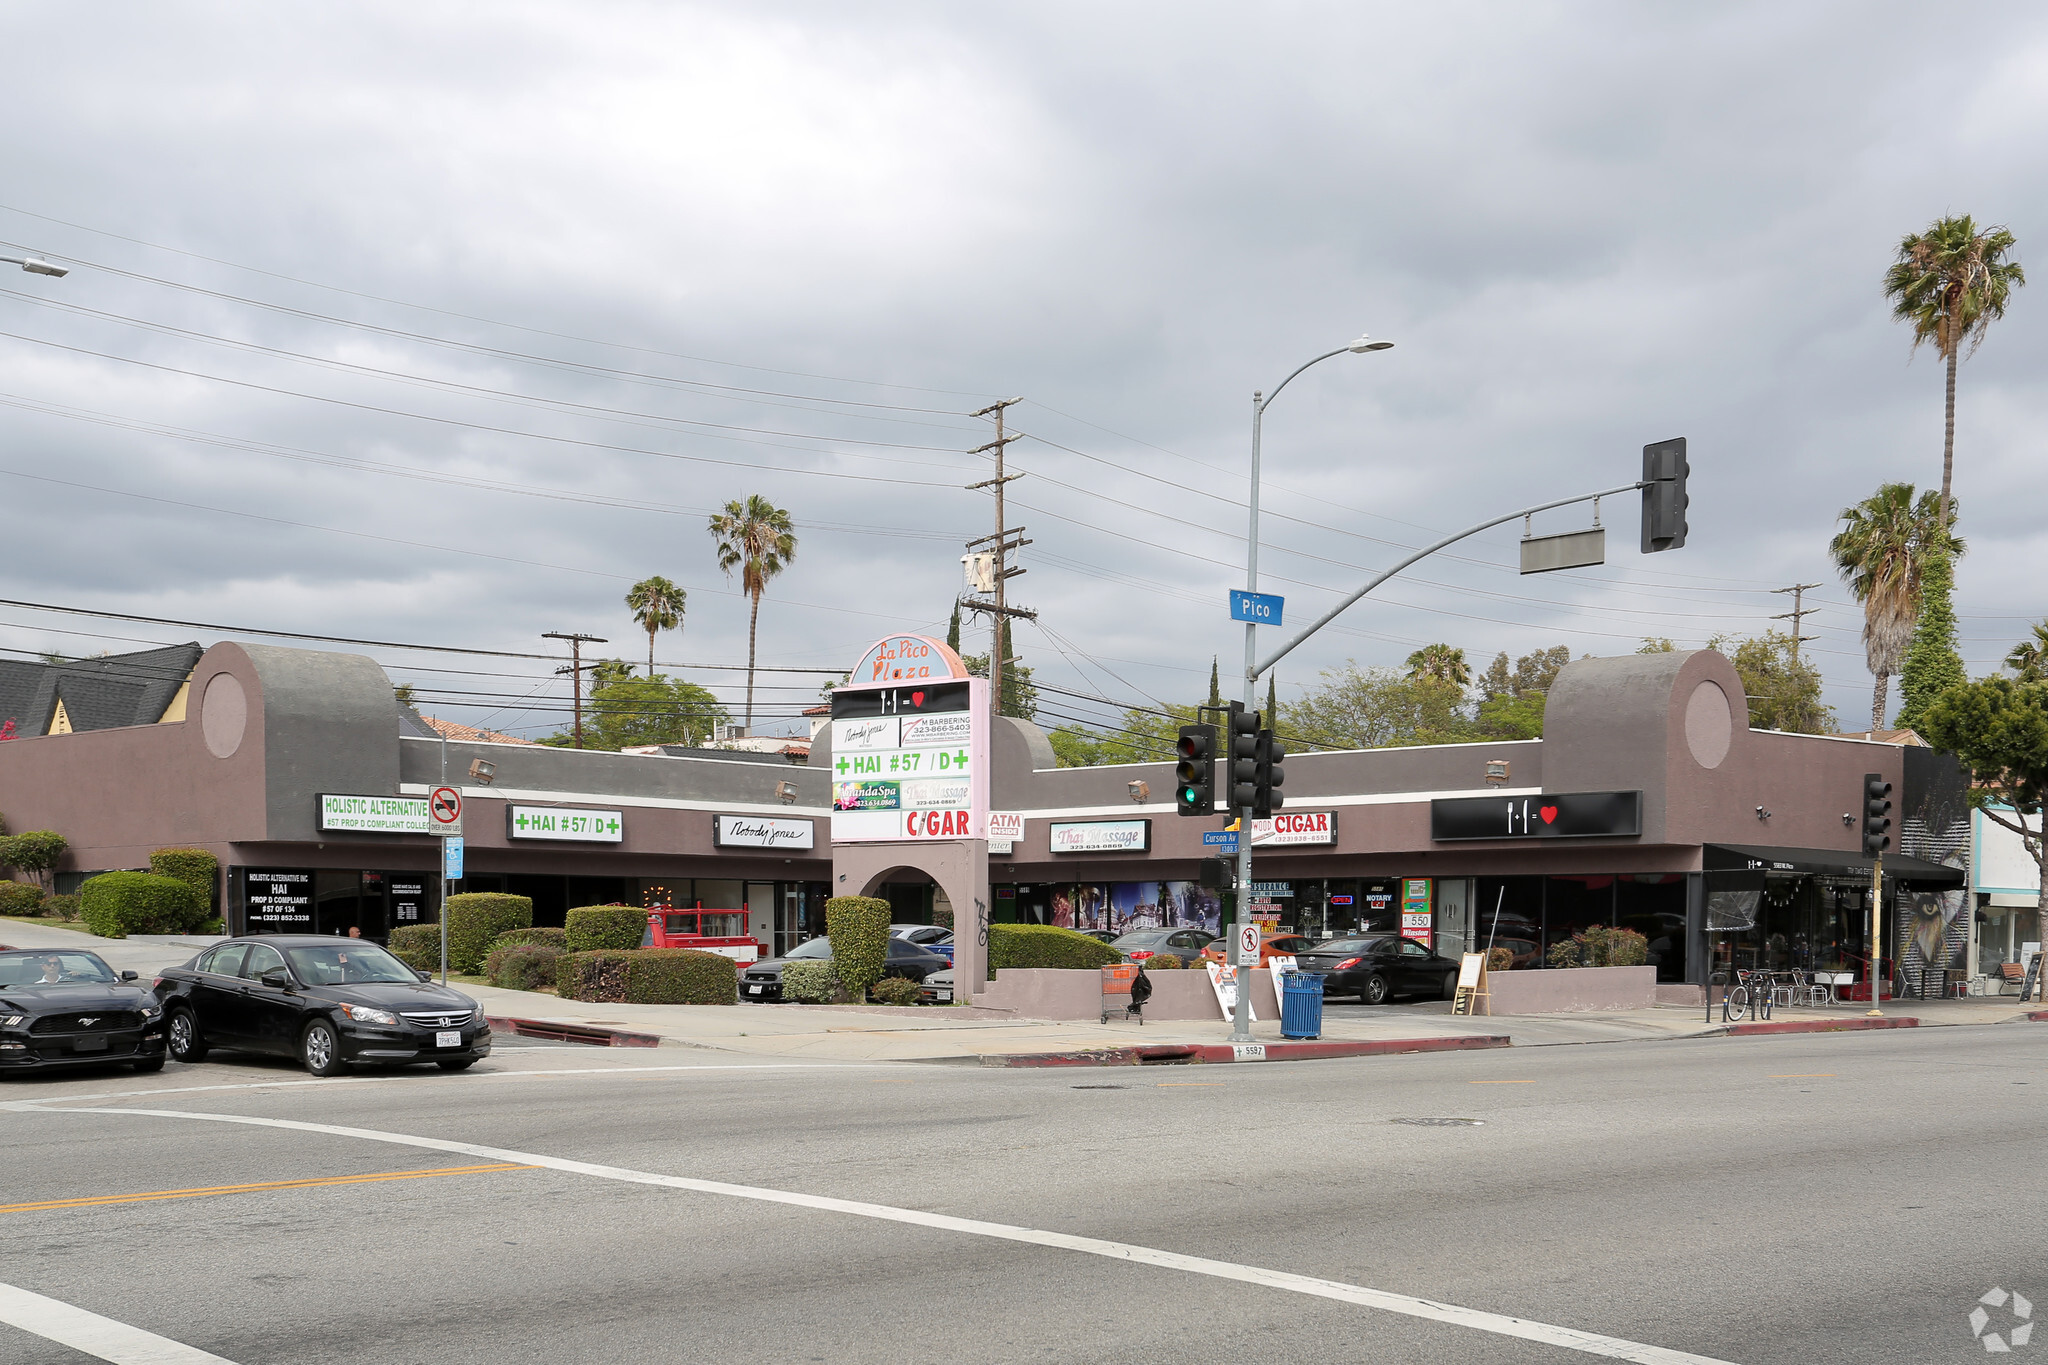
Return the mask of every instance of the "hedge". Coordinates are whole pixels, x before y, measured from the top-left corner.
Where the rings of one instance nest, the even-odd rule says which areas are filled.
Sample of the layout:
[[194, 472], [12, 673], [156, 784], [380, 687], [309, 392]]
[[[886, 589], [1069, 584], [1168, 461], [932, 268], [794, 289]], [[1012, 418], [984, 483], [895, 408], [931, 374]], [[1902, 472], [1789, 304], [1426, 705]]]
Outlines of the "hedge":
[[782, 971], [782, 999], [787, 1002], [814, 1004], [833, 1003], [841, 986], [830, 961], [810, 960], [786, 961]]
[[497, 936], [490, 945], [492, 951], [506, 947], [537, 944], [551, 946], [560, 951], [567, 951], [566, 930], [561, 927], [541, 926], [510, 930]]
[[1158, 953], [1144, 960], [1141, 966], [1146, 970], [1166, 970], [1181, 969], [1186, 966], [1178, 956], [1172, 953]]
[[828, 936], [836, 975], [856, 1004], [865, 998], [866, 989], [882, 977], [886, 964], [891, 906], [886, 899], [861, 896], [844, 896], [827, 899], [825, 907]]
[[69, 921], [79, 920], [82, 912], [80, 898], [77, 894], [56, 894], [48, 897], [43, 903], [41, 912], [44, 916]]
[[207, 920], [209, 911], [189, 885], [176, 879], [137, 872], [111, 872], [88, 879], [80, 890], [82, 917], [91, 933], [106, 938], [124, 938], [132, 933], [161, 934], [195, 932]]
[[611, 905], [570, 908], [566, 915], [566, 948], [571, 952], [636, 949], [642, 944], [647, 928], [647, 912], [631, 907]]
[[1055, 968], [1090, 969], [1122, 961], [1123, 954], [1118, 950], [1087, 935], [1059, 927], [1023, 924], [990, 924], [989, 929], [987, 979], [995, 981], [998, 968]]
[[493, 948], [486, 960], [484, 974], [490, 985], [503, 989], [528, 991], [555, 987], [559, 963], [565, 954], [562, 948], [547, 943], [513, 944]]
[[448, 932], [448, 958], [450, 971], [470, 975], [479, 971], [493, 941], [505, 931], [532, 927], [532, 901], [528, 897], [497, 893], [465, 893], [447, 898], [445, 909]]
[[556, 989], [561, 998], [592, 1002], [736, 1005], [738, 966], [731, 958], [692, 949], [638, 949], [583, 952], [564, 955], [557, 964]]
[[387, 946], [389, 951], [407, 965], [417, 970], [437, 971], [440, 963], [440, 926], [436, 924], [410, 924], [399, 926], [390, 934]]
[[921, 991], [919, 983], [901, 978], [885, 978], [870, 988], [869, 996], [874, 1003], [888, 1005], [914, 1005], [919, 1002]]
[[23, 917], [37, 916], [43, 913], [44, 894], [40, 886], [10, 881], [0, 881], [0, 915]]
[[153, 874], [178, 880], [192, 887], [202, 903], [211, 910], [215, 902], [219, 865], [217, 857], [205, 848], [167, 847], [154, 850], [150, 856], [150, 870]]

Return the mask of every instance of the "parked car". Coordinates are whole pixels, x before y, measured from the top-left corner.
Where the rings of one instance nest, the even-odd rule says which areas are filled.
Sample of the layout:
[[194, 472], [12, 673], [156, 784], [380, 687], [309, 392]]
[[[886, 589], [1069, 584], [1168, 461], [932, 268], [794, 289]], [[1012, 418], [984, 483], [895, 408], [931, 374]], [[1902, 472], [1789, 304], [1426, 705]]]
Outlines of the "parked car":
[[1119, 936], [1115, 931], [1095, 929], [1073, 931], [1095, 939], [1106, 944], [1113, 943]]
[[164, 1010], [169, 1055], [180, 1062], [201, 1062], [213, 1047], [294, 1056], [315, 1076], [338, 1076], [356, 1061], [391, 1065], [430, 1061], [449, 1071], [464, 1070], [491, 1052], [491, 1033], [480, 1006], [466, 995], [432, 982], [429, 973], [412, 969], [373, 942], [329, 937], [268, 935], [228, 940], [200, 954], [189, 963], [160, 972], [153, 989]]
[[68, 949], [0, 950], [0, 1073], [124, 1062], [145, 1073], [162, 1070], [165, 1047], [162, 1006], [132, 971], [117, 972], [94, 952]]
[[1121, 952], [1127, 961], [1142, 962], [1159, 955], [1177, 957], [1183, 967], [1199, 961], [1205, 947], [1216, 940], [1216, 936], [1201, 930], [1183, 929], [1150, 929], [1130, 932], [1112, 941], [1110, 946]]
[[953, 931], [942, 926], [911, 924], [893, 924], [888, 928], [891, 935], [921, 946], [941, 955], [951, 962], [954, 954], [954, 938]]
[[[742, 1001], [777, 1002], [782, 999], [782, 968], [790, 961], [831, 961], [832, 953], [829, 937], [821, 936], [798, 946], [783, 957], [747, 965], [740, 973], [739, 993]], [[892, 934], [888, 940], [883, 976], [904, 978], [921, 984], [933, 973], [951, 968], [950, 961], [937, 953]]]
[[1324, 996], [1356, 994], [1362, 1003], [1378, 1005], [1397, 995], [1447, 999], [1454, 995], [1459, 963], [1436, 954], [1416, 941], [1389, 934], [1349, 937], [1315, 944], [1312, 952], [1297, 955], [1298, 969], [1324, 976]]
[[[1261, 939], [1260, 962], [1262, 966], [1275, 957], [1297, 956], [1314, 950], [1317, 946], [1314, 940], [1300, 934], [1267, 934]], [[1218, 938], [1202, 949], [1201, 959], [1222, 965], [1226, 960], [1227, 940]]]
[[948, 1004], [954, 1000], [954, 969], [949, 967], [942, 971], [933, 972], [925, 978], [921, 986], [920, 1003], [937, 1004]]

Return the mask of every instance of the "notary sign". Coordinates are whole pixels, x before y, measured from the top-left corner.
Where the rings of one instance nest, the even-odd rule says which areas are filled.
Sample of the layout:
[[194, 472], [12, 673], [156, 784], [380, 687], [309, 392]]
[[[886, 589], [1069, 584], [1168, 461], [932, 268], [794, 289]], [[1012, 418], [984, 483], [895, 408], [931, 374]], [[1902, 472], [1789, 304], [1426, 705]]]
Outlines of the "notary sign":
[[1431, 838], [1436, 841], [1611, 837], [1636, 837], [1641, 833], [1641, 791], [1559, 793], [1531, 796], [1438, 799], [1431, 802]]
[[940, 642], [917, 636], [891, 636], [872, 647], [852, 675], [854, 682], [834, 690], [831, 702], [832, 839], [834, 843], [979, 839], [988, 837], [988, 683], [968, 675], [957, 654]]

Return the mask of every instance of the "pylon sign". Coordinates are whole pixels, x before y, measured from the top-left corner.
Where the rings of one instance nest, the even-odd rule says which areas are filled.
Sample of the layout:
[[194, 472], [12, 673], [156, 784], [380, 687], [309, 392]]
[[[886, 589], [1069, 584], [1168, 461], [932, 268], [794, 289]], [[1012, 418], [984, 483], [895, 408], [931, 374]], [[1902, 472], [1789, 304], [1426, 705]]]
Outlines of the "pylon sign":
[[832, 839], [836, 843], [982, 839], [988, 836], [990, 701], [988, 681], [970, 676], [954, 651], [926, 637], [892, 636], [871, 647], [855, 671], [856, 682], [835, 688], [831, 698]]

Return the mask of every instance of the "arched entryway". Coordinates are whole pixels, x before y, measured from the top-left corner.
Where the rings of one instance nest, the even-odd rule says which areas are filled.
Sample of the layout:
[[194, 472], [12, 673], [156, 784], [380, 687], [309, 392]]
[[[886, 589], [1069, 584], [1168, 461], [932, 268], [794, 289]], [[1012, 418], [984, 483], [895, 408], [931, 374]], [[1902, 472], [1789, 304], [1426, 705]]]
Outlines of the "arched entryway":
[[934, 900], [942, 896], [953, 912], [956, 997], [964, 1003], [985, 989], [989, 888], [987, 847], [984, 841], [935, 841], [928, 844], [835, 844], [833, 895], [883, 896], [891, 886], [932, 884]]

